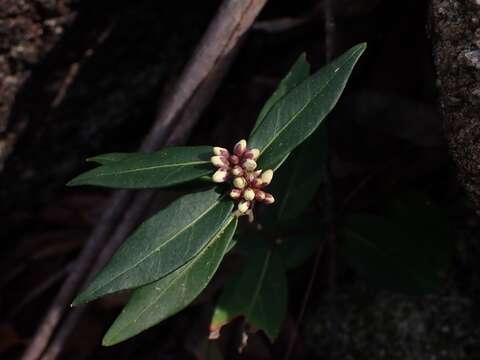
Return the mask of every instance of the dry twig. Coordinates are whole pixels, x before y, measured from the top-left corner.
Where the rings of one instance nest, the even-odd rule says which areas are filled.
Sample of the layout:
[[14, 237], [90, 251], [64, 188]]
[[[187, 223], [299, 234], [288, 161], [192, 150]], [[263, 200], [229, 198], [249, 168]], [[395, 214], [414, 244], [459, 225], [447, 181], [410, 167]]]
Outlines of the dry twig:
[[[173, 141], [179, 137], [178, 130], [173, 129], [176, 124], [179, 130], [182, 126], [181, 120], [186, 121], [186, 117], [174, 122], [196, 92], [200, 91], [203, 82], [217, 70], [223, 59], [227, 59], [241, 38], [250, 27], [267, 0], [254, 0], [246, 1], [224, 0], [217, 14], [206, 31], [193, 56], [187, 65], [170, 96], [165, 99], [160, 108], [152, 129], [142, 143], [140, 150], [145, 151], [152, 151], [168, 142], [170, 135]], [[129, 204], [132, 193], [122, 190], [114, 194], [101, 220], [92, 233], [68, 277], [53, 302], [37, 331], [33, 340], [23, 355], [22, 360], [38, 360], [47, 346], [70, 301], [77, 290], [99, 252], [105, 245], [107, 238]], [[139, 216], [137, 209], [142, 207], [140, 201], [148, 204], [147, 197], [143, 198], [136, 197], [134, 204], [124, 218], [134, 220], [126, 222], [115, 233], [114, 239], [124, 238], [124, 229], [133, 227]], [[67, 328], [59, 336], [51, 351], [45, 357], [55, 358], [60, 351], [59, 345], [63, 344], [64, 339], [71, 329]], [[203, 101], [207, 101], [212, 97], [202, 94]], [[74, 325], [76, 320], [68, 322]], [[201, 109], [197, 100], [196, 106]], [[189, 123], [190, 130], [193, 125]], [[108, 246], [112, 249], [117, 247]]]

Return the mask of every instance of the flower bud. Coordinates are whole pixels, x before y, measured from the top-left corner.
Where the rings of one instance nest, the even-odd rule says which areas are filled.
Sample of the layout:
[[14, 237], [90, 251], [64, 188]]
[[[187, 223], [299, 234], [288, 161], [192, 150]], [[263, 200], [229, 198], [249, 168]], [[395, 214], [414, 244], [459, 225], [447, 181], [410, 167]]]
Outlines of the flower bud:
[[240, 157], [241, 156], [243, 155], [246, 150], [247, 144], [246, 140], [242, 139], [234, 146], [234, 154]]
[[229, 166], [228, 160], [225, 157], [221, 156], [212, 156], [211, 159], [210, 158], [212, 164], [216, 167], [224, 167]]
[[255, 193], [255, 200], [259, 201], [263, 201], [265, 198], [265, 192], [261, 191], [262, 190], [257, 190]]
[[220, 147], [213, 147], [213, 153], [218, 156], [222, 156], [228, 158], [230, 155], [228, 150], [224, 148]]
[[256, 148], [252, 149], [246, 150], [243, 156], [246, 159], [250, 159], [255, 160], [259, 157], [260, 153], [260, 150]]
[[249, 210], [250, 204], [250, 202], [245, 200], [243, 200], [238, 203], [238, 209], [241, 214], [245, 213]]
[[261, 181], [262, 179], [263, 184], [268, 185], [272, 181], [273, 175], [273, 171], [271, 170], [267, 170], [263, 172], [261, 176]]
[[270, 194], [269, 193], [265, 193], [265, 196], [264, 203], [269, 204], [271, 204], [275, 202], [275, 201], [274, 197]]
[[242, 164], [243, 168], [248, 171], [253, 171], [257, 167], [257, 163], [254, 160], [250, 159], [246, 159]]
[[245, 187], [247, 184], [246, 180], [242, 177], [237, 177], [233, 180], [233, 184], [236, 188], [241, 189], [245, 188]]
[[243, 172], [243, 168], [238, 165], [237, 165], [235, 166], [234, 166], [232, 170], [231, 169], [232, 175], [239, 177], [237, 176], [242, 176], [244, 171]]
[[239, 199], [242, 193], [243, 192], [239, 189], [234, 188], [234, 189], [231, 190], [229, 196], [233, 199]]
[[263, 170], [259, 169], [261, 170], [258, 170], [254, 171], [254, 175], [257, 177], [259, 177], [262, 173]]
[[228, 172], [226, 168], [220, 168], [213, 174], [212, 179], [214, 182], [219, 183], [225, 182], [228, 176]]
[[229, 161], [234, 165], [235, 165], [239, 164], [240, 160], [238, 156], [234, 155], [232, 155], [229, 157]]
[[262, 180], [260, 179], [262, 178], [257, 178], [252, 182], [252, 186], [256, 188], [260, 188], [264, 185]]
[[250, 188], [248, 188], [243, 192], [243, 196], [245, 200], [250, 201], [254, 200], [255, 196], [255, 192]]
[[252, 184], [255, 181], [256, 177], [255, 179], [255, 174], [251, 173], [247, 173], [249, 174], [246, 174], [245, 178], [248, 184]]

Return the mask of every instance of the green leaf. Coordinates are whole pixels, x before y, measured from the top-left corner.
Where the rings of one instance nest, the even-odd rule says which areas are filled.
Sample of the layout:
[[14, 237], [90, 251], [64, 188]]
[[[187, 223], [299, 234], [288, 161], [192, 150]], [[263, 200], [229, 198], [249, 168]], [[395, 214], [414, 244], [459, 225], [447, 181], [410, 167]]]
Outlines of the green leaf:
[[103, 340], [103, 345], [110, 346], [125, 340], [155, 325], [183, 309], [194, 300], [207, 285], [217, 270], [236, 228], [237, 220], [234, 216], [230, 216], [228, 221], [214, 235], [196, 257], [175, 271], [155, 282], [135, 290], [130, 300], [108, 331]]
[[251, 135], [248, 143], [250, 147], [260, 149], [261, 153], [258, 163], [258, 167], [264, 169], [275, 168], [292, 150], [309, 137], [336, 104], [358, 59], [366, 48], [366, 44], [359, 44], [351, 49], [329, 64], [305, 80], [277, 102]]
[[266, 117], [268, 113], [274, 105], [290, 91], [294, 88], [309, 76], [310, 72], [310, 66], [306, 60], [305, 52], [299, 56], [299, 57], [292, 67], [288, 74], [282, 79], [278, 87], [264, 105], [258, 117], [252, 132], [253, 133], [256, 129], [263, 121]]
[[273, 180], [268, 189], [275, 197], [276, 201], [265, 213], [264, 220], [268, 223], [277, 225], [278, 223], [293, 219], [299, 216], [311, 202], [316, 193], [321, 182], [324, 173], [326, 158], [326, 133], [322, 125], [315, 132], [315, 133], [296, 149], [293, 152], [279, 170], [275, 172]]
[[244, 265], [243, 269], [229, 280], [220, 298], [214, 313], [210, 327], [212, 333], [217, 333], [223, 325], [238, 316], [244, 316], [246, 321], [258, 329], [263, 330], [272, 341], [277, 337], [281, 329], [287, 308], [287, 283], [284, 265], [280, 256], [277, 252], [265, 247], [260, 247], [252, 253], [250, 258]]
[[[436, 245], [431, 243], [437, 241], [443, 243], [442, 236], [437, 237], [435, 227], [428, 227], [429, 231], [421, 232], [394, 221], [394, 219], [386, 219], [378, 216], [366, 215], [357, 215], [349, 217], [347, 224], [339, 233], [342, 240], [340, 249], [350, 264], [367, 278], [372, 285], [379, 288], [384, 288], [414, 295], [422, 295], [436, 290], [443, 282], [444, 272], [448, 266], [448, 262], [431, 261], [436, 251]], [[414, 221], [415, 216], [413, 212], [409, 216], [409, 222]], [[436, 219], [441, 222], [441, 217]]]
[[115, 153], [110, 153], [99, 155], [89, 158], [86, 159], [87, 162], [94, 162], [103, 165], [115, 162], [126, 159], [127, 158], [135, 158], [133, 157], [144, 155], [144, 153], [122, 153], [119, 152]]
[[196, 147], [177, 147], [167, 148], [151, 154], [136, 153], [124, 154], [119, 153], [100, 155], [89, 160], [103, 163], [103, 165], [79, 175], [68, 183], [67, 186], [88, 185], [93, 185], [117, 188], [126, 188], [137, 189], [165, 187], [190, 181], [211, 173], [213, 168], [209, 160], [212, 154], [212, 148], [208, 146], [200, 146]]
[[285, 266], [288, 270], [295, 268], [301, 265], [318, 250], [319, 244], [320, 232], [311, 232], [295, 235], [291, 235], [282, 240], [279, 246], [279, 250], [282, 255]]
[[142, 224], [122, 245], [102, 271], [98, 274], [94, 280], [74, 301], [74, 305], [85, 303], [102, 296], [121, 290], [137, 287], [155, 281], [180, 267], [194, 257], [223, 225], [232, 212], [233, 202], [226, 198], [221, 198], [216, 190], [208, 190], [183, 196]]

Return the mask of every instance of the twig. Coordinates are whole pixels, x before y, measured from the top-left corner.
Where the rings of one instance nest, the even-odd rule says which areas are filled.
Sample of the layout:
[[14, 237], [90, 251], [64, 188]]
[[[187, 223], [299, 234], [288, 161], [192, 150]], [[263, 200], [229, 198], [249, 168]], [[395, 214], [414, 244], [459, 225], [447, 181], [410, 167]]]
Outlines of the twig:
[[[219, 70], [212, 73], [195, 94], [183, 112], [179, 121], [182, 126], [175, 129], [167, 140], [166, 145], [180, 144], [184, 142], [188, 136], [196, 122], [214, 94], [229, 67], [231, 63], [231, 57], [219, 64]], [[144, 191], [135, 196], [129, 208], [116, 231], [101, 253], [94, 266], [86, 282], [87, 283], [100, 271], [123, 241], [136, 225], [153, 198], [154, 191]], [[56, 335], [41, 360], [53, 360], [57, 358], [63, 348], [66, 341], [87, 309], [87, 306], [73, 308], [58, 330]]]
[[72, 265], [63, 268], [53, 274], [44, 281], [42, 282], [28, 293], [22, 300], [22, 301], [13, 308], [9, 316], [9, 317], [13, 318], [28, 304], [63, 278], [67, 274], [71, 271]]
[[102, 247], [114, 224], [118, 223], [123, 211], [128, 204], [132, 193], [122, 190], [114, 194], [105, 211], [100, 221], [96, 226], [92, 234], [87, 241], [77, 260], [68, 276], [41, 323], [37, 331], [33, 340], [28, 347], [22, 358], [24, 360], [35, 360], [39, 358], [46, 347], [54, 331], [73, 295], [77, 290], [96, 256]]
[[[173, 122], [207, 77], [215, 71], [217, 63], [221, 62], [234, 48], [242, 36], [250, 27], [267, 0], [252, 0], [248, 1], [224, 0], [217, 14], [209, 26], [193, 56], [178, 81], [170, 97], [166, 98], [159, 110], [158, 115], [151, 130], [140, 146], [141, 151], [151, 151], [166, 143], [174, 124]], [[33, 340], [23, 355], [22, 360], [36, 360], [42, 355], [66, 308], [98, 253], [106, 241], [107, 237], [121, 216], [127, 206], [131, 196], [129, 192], [122, 190], [114, 194], [101, 220], [88, 240], [77, 261], [72, 271], [55, 299], [37, 331]], [[63, 344], [63, 339], [69, 332], [68, 328], [61, 337], [57, 344]], [[55, 357], [61, 349], [55, 348], [51, 353]], [[132, 210], [125, 218], [134, 218]], [[178, 121], [178, 129], [183, 125]], [[120, 229], [117, 233], [120, 238]]]

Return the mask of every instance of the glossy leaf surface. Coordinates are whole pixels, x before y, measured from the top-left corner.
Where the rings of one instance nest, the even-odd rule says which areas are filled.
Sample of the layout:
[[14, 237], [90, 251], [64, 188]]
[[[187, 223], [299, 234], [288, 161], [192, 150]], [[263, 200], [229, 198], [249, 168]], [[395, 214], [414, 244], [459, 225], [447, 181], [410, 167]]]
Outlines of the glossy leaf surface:
[[88, 287], [75, 299], [74, 304], [85, 303], [101, 296], [121, 290], [138, 287], [154, 281], [177, 269], [196, 255], [209, 241], [212, 237], [224, 224], [227, 218], [231, 216], [233, 203], [230, 199], [222, 198], [216, 190], [208, 190], [183, 196], [142, 224], [124, 243], [117, 251], [109, 262]]
[[289, 72], [281, 81], [278, 87], [264, 105], [258, 117], [252, 132], [253, 133], [257, 127], [261, 124], [266, 117], [268, 113], [277, 102], [282, 98], [290, 91], [298, 85], [308, 77], [310, 73], [310, 66], [306, 60], [305, 54], [303, 52], [294, 64]]
[[102, 155], [89, 159], [103, 165], [81, 174], [69, 182], [68, 186], [87, 185], [92, 185], [116, 188], [124, 188], [137, 189], [165, 187], [190, 181], [213, 172], [213, 168], [209, 160], [212, 155], [212, 148], [208, 146], [200, 146], [196, 147], [177, 147], [167, 148], [154, 153], [147, 154], [139, 153], [115, 153]]
[[205, 247], [191, 260], [180, 268], [161, 279], [138, 289], [134, 292], [130, 300], [108, 331], [103, 340], [104, 345], [112, 345], [125, 340], [153, 326], [181, 310], [193, 301], [207, 285], [218, 268], [235, 231], [237, 223], [237, 219], [231, 216], [218, 232], [213, 236]]
[[260, 149], [261, 153], [258, 163], [259, 168], [265, 169], [274, 168], [294, 149], [315, 131], [318, 126], [336, 104], [358, 59], [366, 48], [366, 44], [359, 44], [346, 52], [331, 63], [327, 65], [297, 86], [273, 105], [268, 113], [251, 135], [249, 141], [249, 146]]
[[275, 196], [276, 202], [265, 213], [265, 220], [270, 224], [275, 224], [298, 217], [312, 201], [322, 180], [326, 164], [326, 134], [322, 126], [317, 129], [313, 135], [297, 148], [292, 153], [286, 161], [275, 173], [273, 180], [268, 189]]

